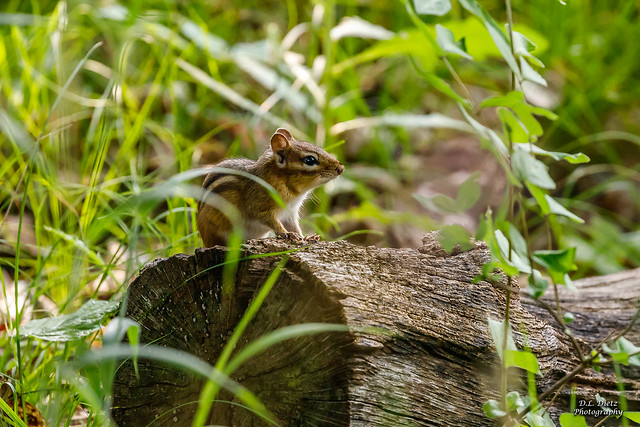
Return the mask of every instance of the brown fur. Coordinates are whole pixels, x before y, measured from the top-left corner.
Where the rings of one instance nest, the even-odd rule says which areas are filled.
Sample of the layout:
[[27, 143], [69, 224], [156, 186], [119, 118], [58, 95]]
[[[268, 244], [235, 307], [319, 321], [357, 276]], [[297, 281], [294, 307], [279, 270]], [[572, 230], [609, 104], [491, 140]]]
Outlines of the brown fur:
[[[272, 230], [279, 236], [294, 238], [302, 238], [297, 211], [310, 190], [335, 178], [343, 172], [344, 166], [333, 156], [321, 148], [309, 143], [295, 140], [287, 129], [278, 129], [271, 139], [271, 146], [255, 162], [248, 159], [229, 159], [217, 164], [215, 168], [227, 168], [251, 174], [262, 179], [272, 186], [291, 211], [290, 215], [283, 210], [262, 185], [246, 177], [224, 173], [214, 170], [205, 177], [204, 186], [205, 194], [198, 207], [197, 220], [198, 229], [206, 247], [226, 244], [233, 223], [223, 214], [225, 201], [237, 208], [240, 217], [239, 222], [244, 229], [246, 239], [262, 237], [268, 230]], [[303, 163], [303, 158], [312, 154], [318, 159], [319, 165], [308, 166]]]

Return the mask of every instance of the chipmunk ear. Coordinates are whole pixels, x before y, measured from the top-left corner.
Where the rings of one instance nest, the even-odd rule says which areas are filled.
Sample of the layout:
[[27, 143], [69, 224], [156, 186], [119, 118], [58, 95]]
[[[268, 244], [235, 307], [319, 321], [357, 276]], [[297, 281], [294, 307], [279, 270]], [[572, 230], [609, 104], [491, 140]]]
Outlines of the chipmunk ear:
[[[283, 129], [278, 129], [273, 135], [270, 142], [273, 152], [276, 153], [284, 149], [290, 145], [290, 140], [287, 135], [281, 132]], [[288, 131], [284, 130], [287, 134], [291, 135]]]
[[278, 128], [275, 133], [279, 133], [283, 134], [289, 141], [295, 140], [294, 139], [290, 131], [284, 128]]

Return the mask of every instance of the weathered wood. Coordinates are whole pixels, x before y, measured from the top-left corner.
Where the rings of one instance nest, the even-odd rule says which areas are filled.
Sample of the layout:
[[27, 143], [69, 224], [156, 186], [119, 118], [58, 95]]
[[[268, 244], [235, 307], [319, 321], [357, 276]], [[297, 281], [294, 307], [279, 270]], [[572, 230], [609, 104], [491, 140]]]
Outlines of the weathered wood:
[[[447, 255], [430, 235], [420, 250], [361, 247], [344, 242], [323, 242], [290, 254], [286, 267], [242, 339], [239, 347], [279, 327], [308, 322], [346, 323], [351, 332], [316, 335], [290, 340], [247, 361], [232, 377], [253, 391], [284, 425], [409, 425], [474, 426], [495, 425], [482, 413], [482, 403], [498, 396], [499, 361], [488, 330], [487, 318], [503, 319], [506, 292], [486, 282], [471, 283], [490, 256], [483, 242], [468, 252]], [[225, 248], [215, 247], [151, 262], [129, 288], [127, 315], [142, 324], [142, 340], [183, 350], [214, 364], [226, 340], [257, 289], [281, 258], [276, 256], [241, 261], [236, 276], [236, 289], [228, 309], [221, 309], [221, 268], [208, 269], [224, 262]], [[187, 425], [194, 415], [196, 404], [179, 405], [197, 400], [203, 382], [153, 363], [140, 361], [140, 379], [136, 378], [130, 363], [124, 364], [115, 377], [113, 417], [120, 426], [143, 426], [165, 412], [155, 425]], [[575, 295], [562, 293], [563, 305], [576, 314], [575, 335], [586, 351], [613, 329], [626, 326], [640, 292], [638, 271], [615, 281], [616, 294], [587, 280], [578, 282], [581, 292]], [[576, 366], [578, 362], [567, 339], [547, 313], [514, 294], [511, 317], [517, 343], [522, 346], [523, 336], [538, 358], [543, 375], [538, 382], [543, 388]], [[601, 374], [589, 369], [576, 379], [579, 396], [594, 401], [596, 392], [612, 400], [619, 394], [614, 376], [606, 370]], [[215, 403], [211, 423], [234, 426], [265, 425], [262, 421], [238, 405]], [[293, 246], [276, 238], [248, 242], [243, 248], [243, 256], [283, 251]], [[625, 379], [626, 396], [632, 408], [640, 403], [638, 372]], [[567, 387], [551, 407], [552, 415], [568, 410]], [[386, 334], [372, 334], [361, 330], [370, 327], [384, 328]], [[640, 330], [637, 325], [627, 337], [638, 342]], [[524, 387], [515, 368], [512, 387]], [[233, 400], [233, 396], [221, 394], [220, 399]]]

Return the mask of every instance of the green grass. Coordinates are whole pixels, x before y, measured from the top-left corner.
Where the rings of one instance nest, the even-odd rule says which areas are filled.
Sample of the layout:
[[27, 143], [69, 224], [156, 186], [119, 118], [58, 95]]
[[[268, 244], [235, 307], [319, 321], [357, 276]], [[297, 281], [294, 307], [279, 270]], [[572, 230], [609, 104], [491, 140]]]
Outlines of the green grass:
[[[306, 2], [193, 2], [137, 0], [124, 6], [99, 7], [100, 2], [7, 0], [0, 10], [0, 169], [0, 266], [3, 270], [0, 309], [7, 332], [0, 332], [0, 372], [13, 382], [26, 399], [41, 409], [51, 426], [63, 423], [81, 402], [91, 414], [91, 425], [104, 424], [102, 397], [70, 385], [57, 367], [101, 342], [101, 332], [65, 344], [18, 336], [17, 324], [53, 313], [73, 313], [88, 299], [120, 300], [132, 278], [146, 261], [196, 249], [201, 243], [194, 229], [199, 182], [198, 168], [228, 156], [257, 157], [274, 128], [285, 125], [332, 151], [348, 165], [343, 182], [317, 191], [320, 202], [310, 206], [304, 227], [329, 237], [344, 235], [385, 246], [394, 243], [391, 231], [400, 225], [423, 231], [438, 225], [415, 201], [400, 204], [392, 186], [416, 188], [416, 169], [405, 167], [409, 160], [424, 161], [424, 147], [459, 133], [440, 119], [429, 137], [415, 130], [415, 116], [437, 111], [462, 120], [455, 104], [435, 89], [429, 76], [439, 76], [463, 94], [423, 33], [417, 30], [401, 2], [319, 1], [328, 13], [311, 25], [314, 4]], [[563, 242], [578, 245], [579, 274], [611, 272], [640, 265], [638, 173], [640, 74], [636, 41], [640, 36], [637, 4], [630, 2], [574, 0], [562, 8], [555, 0], [515, 4], [516, 22], [538, 42], [552, 92], [559, 98], [559, 121], [546, 123], [542, 146], [548, 149], [586, 152], [596, 163], [573, 172], [554, 164], [551, 174], [561, 186], [556, 195], [588, 220], [586, 227], [553, 219]], [[442, 20], [425, 18], [428, 25], [445, 22], [456, 31], [466, 32], [477, 62], [451, 61], [466, 85], [483, 94], [506, 91], [510, 80], [506, 68], [482, 42], [488, 36], [455, 2], [453, 12]], [[330, 30], [345, 16], [355, 15], [395, 32], [405, 31], [409, 38], [398, 43], [357, 38], [332, 39]], [[284, 35], [302, 21], [308, 27], [290, 49], [281, 46]], [[545, 240], [544, 224], [533, 215], [529, 223], [533, 242]], [[352, 133], [336, 133], [346, 122], [363, 117], [375, 118]], [[502, 22], [503, 2], [482, 2]], [[311, 83], [295, 61], [317, 71]], [[389, 187], [377, 188], [374, 176], [385, 176]], [[380, 118], [392, 113], [406, 120]], [[373, 234], [358, 234], [364, 228], [373, 228]], [[19, 294], [27, 297], [7, 306]]]

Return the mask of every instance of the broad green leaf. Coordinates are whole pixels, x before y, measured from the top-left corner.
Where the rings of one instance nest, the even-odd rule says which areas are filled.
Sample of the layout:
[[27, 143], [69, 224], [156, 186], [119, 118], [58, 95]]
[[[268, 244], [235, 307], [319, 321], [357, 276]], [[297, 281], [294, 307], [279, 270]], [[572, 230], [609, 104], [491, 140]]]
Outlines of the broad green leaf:
[[572, 213], [551, 197], [545, 194], [544, 197], [548, 204], [549, 209], [551, 213], [559, 215], [565, 216], [579, 223], [584, 223], [584, 220]]
[[565, 323], [572, 323], [574, 320], [575, 322], [575, 315], [572, 313], [567, 311], [563, 313], [563, 319]]
[[[640, 347], [635, 346], [632, 342], [623, 337], [621, 337], [615, 341], [613, 348], [611, 348], [605, 344], [603, 348], [614, 360], [624, 365], [629, 365], [640, 366], [640, 355], [637, 354], [640, 350]], [[630, 354], [635, 354], [635, 356], [629, 357]]]
[[547, 83], [545, 79], [534, 69], [529, 65], [527, 61], [524, 57], [520, 57], [520, 66], [522, 71], [523, 79], [546, 87]]
[[627, 418], [628, 419], [640, 424], [640, 412], [633, 412], [625, 411], [624, 413], [623, 411], [623, 416]]
[[357, 16], [348, 16], [342, 18], [340, 22], [330, 30], [330, 38], [335, 41], [348, 37], [354, 37], [368, 39], [387, 40], [394, 37], [395, 33], [386, 29], [386, 28], [373, 24]]
[[536, 154], [553, 158], [555, 160], [564, 160], [572, 164], [586, 163], [590, 161], [589, 157], [583, 153], [571, 154], [561, 152], [557, 152], [547, 151], [543, 149], [536, 145], [523, 144], [519, 144], [520, 147], [525, 150], [529, 150]]
[[533, 268], [533, 273], [528, 278], [528, 284], [529, 282], [528, 290], [529, 294], [534, 298], [540, 297], [544, 292], [548, 286], [548, 280], [544, 279], [541, 273], [537, 270]]
[[523, 258], [515, 251], [513, 247], [511, 249], [511, 255], [509, 258], [509, 241], [506, 237], [501, 230], [495, 230], [495, 236], [496, 240], [500, 249], [501, 256], [504, 262], [516, 268], [520, 272], [526, 273], [530, 273], [531, 269], [527, 257]]
[[495, 400], [489, 400], [483, 404], [483, 411], [488, 418], [493, 419], [505, 417], [506, 413], [501, 407], [500, 403]]
[[535, 51], [537, 46], [532, 42], [523, 34], [517, 31], [513, 31], [513, 38], [514, 54], [521, 56], [530, 56], [531, 52]]
[[499, 221], [499, 228], [506, 231], [508, 235], [511, 242], [511, 246], [514, 251], [521, 257], [527, 259], [528, 249], [526, 241], [517, 228], [513, 224], [506, 221]]
[[[507, 407], [510, 412], [515, 411], [519, 409], [523, 409], [526, 405], [525, 401], [520, 395], [517, 391], [512, 391], [507, 393], [506, 397], [507, 403]], [[508, 350], [509, 353], [512, 350]]]
[[443, 248], [450, 254], [458, 244], [460, 248], [463, 251], [467, 251], [473, 248], [473, 244], [471, 241], [467, 231], [460, 225], [455, 224], [444, 226], [438, 233], [438, 240]]
[[552, 178], [549, 175], [547, 166], [543, 163], [535, 158], [528, 152], [522, 149], [514, 149], [514, 150], [511, 160], [511, 164], [515, 175], [519, 180], [529, 182], [541, 188], [548, 189], [554, 189], [556, 185]]
[[540, 373], [539, 367], [537, 359], [533, 353], [524, 351], [511, 350], [507, 350], [506, 355], [505, 362], [507, 366], [515, 366], [526, 370], [535, 374]]
[[555, 283], [561, 284], [565, 283], [565, 273], [578, 269], [574, 262], [576, 249], [575, 247], [562, 250], [543, 250], [535, 251], [533, 258], [537, 263], [546, 268]]
[[422, 31], [418, 29], [410, 29], [399, 33], [394, 37], [388, 40], [382, 40], [377, 42], [373, 45], [359, 53], [333, 65], [331, 72], [333, 77], [337, 77], [345, 71], [360, 64], [373, 61], [382, 58], [403, 55], [412, 55], [426, 72], [433, 71], [438, 63], [438, 54], [436, 49]]
[[501, 107], [499, 106], [510, 108], [516, 115], [531, 137], [536, 137], [542, 135], [543, 131], [542, 127], [534, 116], [538, 110], [526, 102], [524, 95], [521, 91], [511, 91], [505, 95], [489, 98], [482, 102], [481, 107]]
[[432, 197], [425, 197], [414, 193], [414, 198], [420, 202], [426, 208], [436, 212], [447, 212], [449, 213], [462, 212], [470, 208], [476, 203], [480, 196], [480, 186], [477, 181], [479, 173], [474, 173], [460, 185], [457, 196], [455, 200], [445, 195], [439, 194]]
[[554, 121], [558, 119], [559, 116], [551, 111], [543, 107], [536, 106], [531, 109], [532, 113], [536, 115], [545, 117], [550, 120]]
[[527, 181], [526, 185], [528, 189], [540, 207], [543, 215], [547, 215], [551, 212], [547, 201], [545, 197], [546, 195], [544, 191], [537, 186]]
[[502, 107], [498, 107], [497, 112], [503, 126], [505, 134], [509, 135], [509, 138], [512, 143], [528, 143], [529, 139], [527, 130], [509, 108]]
[[544, 417], [539, 415], [532, 412], [529, 412], [524, 418], [524, 420], [528, 426], [535, 427], [556, 427], [555, 423], [551, 420], [549, 416], [546, 412]]
[[[640, 352], [640, 347], [636, 346], [626, 338], [622, 337], [617, 340], [618, 345], [621, 350], [626, 352], [631, 355]], [[629, 358], [629, 364], [636, 366], [640, 366], [640, 355], [636, 355]]]
[[19, 329], [22, 335], [30, 336], [49, 341], [69, 341], [79, 339], [92, 333], [100, 329], [105, 318], [113, 313], [117, 310], [119, 303], [113, 301], [89, 300], [83, 305], [73, 314], [63, 315], [42, 319], [33, 320]]
[[[456, 40], [465, 39], [466, 43], [466, 52], [470, 54], [476, 61], [481, 62], [493, 57], [501, 58], [500, 52], [493, 42], [482, 21], [472, 16], [462, 19], [456, 19], [439, 22], [444, 26], [452, 31]], [[545, 36], [526, 26], [516, 23], [513, 27], [519, 32], [524, 34], [538, 46], [536, 53], [541, 53], [547, 50], [549, 43]], [[537, 65], [536, 61], [529, 58], [532, 65]]]
[[514, 276], [519, 274], [520, 270], [514, 263], [508, 260], [509, 246], [508, 241], [504, 235], [501, 230], [495, 230], [488, 243], [493, 250], [493, 245], [490, 243], [495, 243], [497, 250], [492, 252], [500, 262], [499, 268], [500, 268], [509, 276]]
[[474, 206], [479, 199], [481, 194], [481, 187], [477, 180], [479, 176], [479, 172], [475, 172], [460, 185], [456, 199], [457, 206], [460, 211], [464, 211]]
[[431, 15], [442, 16], [448, 13], [451, 9], [451, 0], [414, 0], [414, 4], [416, 12], [421, 15]]
[[588, 426], [584, 417], [580, 415], [576, 415], [569, 413], [563, 413], [559, 418], [559, 420], [561, 427], [588, 427]]
[[436, 27], [436, 33], [438, 46], [446, 53], [447, 53], [473, 60], [473, 57], [467, 53], [465, 45], [464, 38], [457, 42], [456, 42], [452, 32], [448, 29], [437, 23]]
[[460, 4], [466, 9], [482, 20], [493, 41], [510, 68], [516, 76], [518, 80], [522, 79], [521, 74], [516, 61], [511, 51], [509, 40], [502, 30], [488, 12], [483, 8], [474, 0], [460, 0]]
[[445, 195], [439, 194], [432, 197], [427, 197], [416, 194], [412, 196], [421, 203], [426, 208], [435, 212], [458, 212], [456, 201], [449, 197]]
[[[504, 327], [504, 321], [497, 321], [489, 318], [488, 323], [490, 332], [497, 351], [500, 358], [503, 358], [502, 352], [504, 339], [503, 341]], [[512, 350], [517, 351], [513, 337], [512, 329], [509, 323], [507, 333], [507, 341], [506, 350]]]

